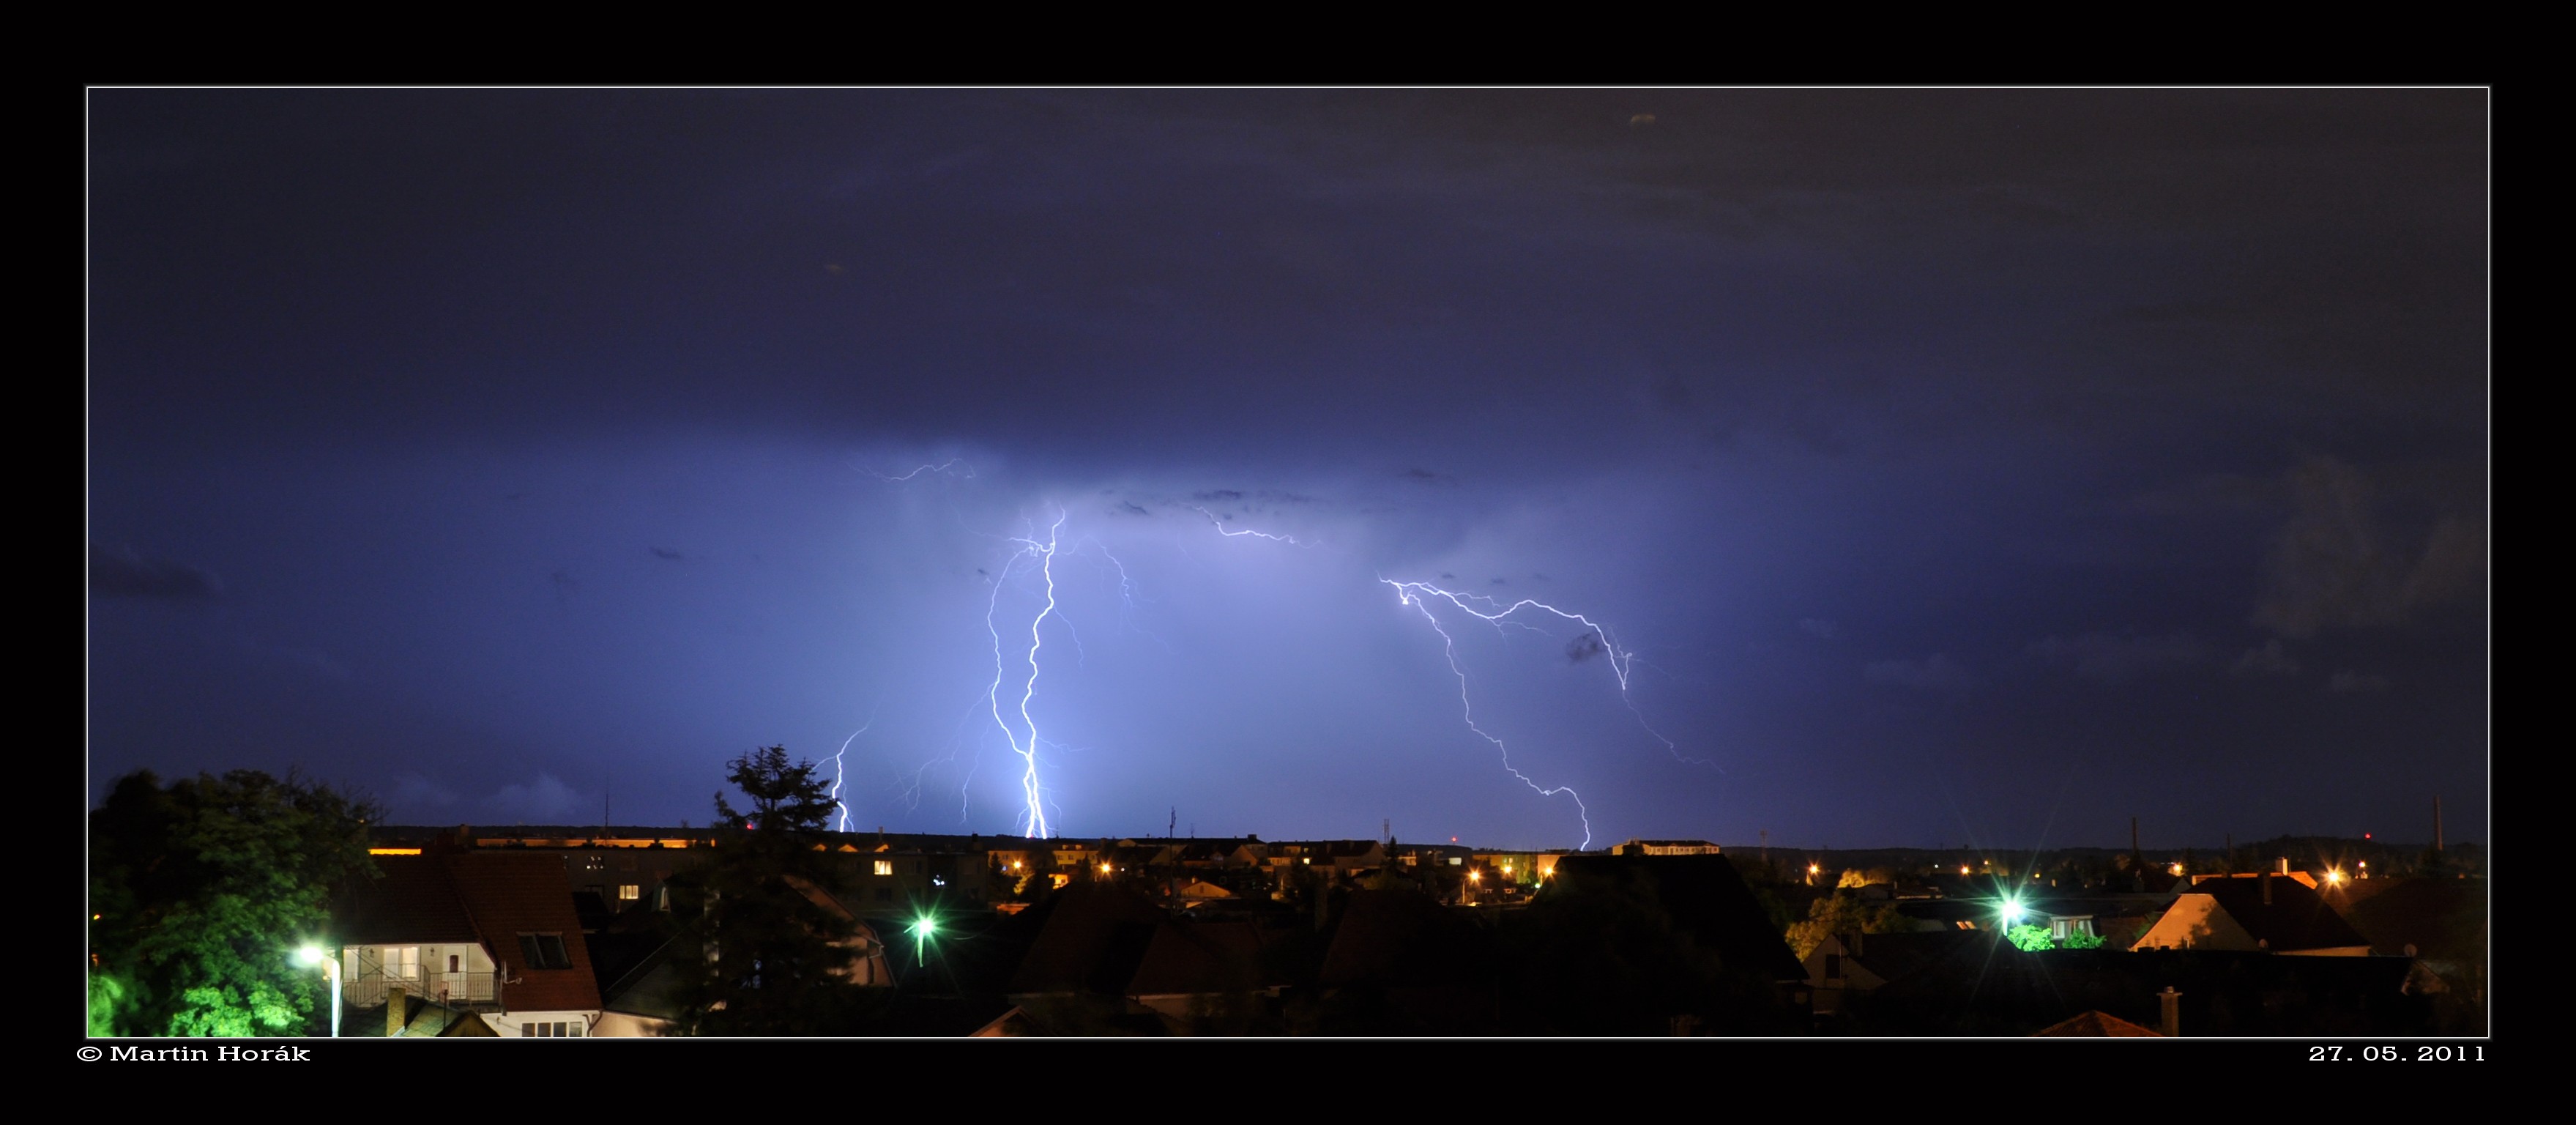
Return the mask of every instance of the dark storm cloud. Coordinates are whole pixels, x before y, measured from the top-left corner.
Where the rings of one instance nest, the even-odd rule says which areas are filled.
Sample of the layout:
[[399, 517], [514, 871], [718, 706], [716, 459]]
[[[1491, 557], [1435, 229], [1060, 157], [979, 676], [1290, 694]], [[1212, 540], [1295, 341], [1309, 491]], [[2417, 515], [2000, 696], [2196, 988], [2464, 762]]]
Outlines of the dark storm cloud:
[[1607, 649], [1598, 632], [1586, 632], [1567, 643], [1566, 654], [1569, 662], [1579, 664], [1605, 653]]
[[2206, 661], [2209, 646], [2184, 632], [2158, 636], [2144, 636], [2131, 633], [2094, 632], [2068, 640], [2053, 636], [2031, 644], [2026, 651], [2051, 663], [2070, 667], [2078, 677], [2106, 684], [2123, 684], [2147, 675], [2184, 668]]
[[93, 542], [89, 546], [89, 588], [92, 595], [103, 597], [160, 599], [186, 601], [214, 599], [222, 594], [223, 584], [213, 573], [184, 563], [143, 557], [130, 547], [110, 552]]
[[2327, 629], [2360, 629], [2406, 625], [2423, 612], [2466, 598], [2481, 583], [2485, 566], [2483, 521], [2474, 514], [2451, 511], [2431, 515], [2430, 526], [2412, 531], [2388, 518], [2389, 496], [2362, 470], [2342, 460], [2311, 456], [2287, 475], [2295, 512], [2275, 535], [2268, 563], [2268, 582], [2253, 621], [2290, 638], [2305, 638]]
[[2384, 676], [2344, 670], [2336, 672], [2331, 678], [2328, 689], [2332, 693], [2364, 693], [2386, 691], [2391, 685], [2391, 680]]
[[1965, 692], [1975, 688], [1976, 678], [1966, 667], [1944, 654], [1937, 653], [1921, 660], [1892, 660], [1871, 662], [1863, 666], [1864, 677], [1871, 682], [1939, 692]]
[[2247, 649], [2230, 666], [2230, 675], [2240, 678], [2254, 678], [2272, 676], [2296, 676], [2302, 666], [2287, 653], [2281, 639], [2275, 636], [2260, 646]]
[[[701, 816], [712, 763], [748, 744], [828, 752], [886, 701], [847, 791], [872, 823], [1005, 831], [1014, 800], [989, 704], [997, 637], [1028, 630], [1048, 580], [1011, 551], [1067, 512], [1036, 709], [1065, 811], [1084, 831], [1132, 832], [1169, 806], [1230, 808], [1244, 830], [1372, 835], [1384, 816], [1563, 846], [1581, 829], [1500, 771], [1458, 712], [1469, 700], [1536, 775], [1579, 786], [1602, 829], [1745, 840], [1752, 826], [1922, 843], [1984, 813], [1922, 802], [1924, 776], [1958, 777], [2007, 820], [2033, 808], [2119, 824], [2127, 794], [2028, 792], [2033, 759], [2105, 771], [2156, 754], [2180, 833], [2341, 822], [2411, 792], [2361, 779], [2348, 792], [2244, 783], [2249, 760], [2282, 776], [2477, 778], [2484, 694], [2486, 96], [2479, 90], [99, 91], [91, 95], [91, 539], [166, 553], [126, 587], [231, 584], [201, 636], [179, 636], [141, 593], [93, 599], [96, 763], [226, 768], [245, 746], [415, 781], [416, 804], [440, 817], [579, 815], [606, 769], [662, 822]], [[1526, 579], [1639, 652], [1628, 694], [1575, 628], [1525, 631], [1448, 618], [1454, 649], [1380, 582], [1434, 576], [1499, 596]], [[1725, 782], [1662, 773], [1703, 747], [1729, 747]], [[2401, 715], [2323, 675], [2403, 685]], [[294, 651], [364, 674], [308, 674]]]

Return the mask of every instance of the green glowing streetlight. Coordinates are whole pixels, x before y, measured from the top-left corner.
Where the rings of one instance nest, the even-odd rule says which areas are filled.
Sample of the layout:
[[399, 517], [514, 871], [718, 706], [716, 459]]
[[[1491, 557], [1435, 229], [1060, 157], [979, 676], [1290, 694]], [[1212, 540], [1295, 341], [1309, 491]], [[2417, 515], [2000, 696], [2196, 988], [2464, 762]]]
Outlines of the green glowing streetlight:
[[331, 986], [331, 1004], [330, 1015], [331, 1037], [339, 1037], [341, 1017], [341, 993], [342, 987], [337, 956], [317, 946], [307, 945], [297, 950], [296, 957], [303, 964], [321, 966]]
[[923, 952], [927, 938], [937, 930], [935, 918], [924, 916], [916, 920], [909, 928], [916, 939], [916, 965], [923, 963]]

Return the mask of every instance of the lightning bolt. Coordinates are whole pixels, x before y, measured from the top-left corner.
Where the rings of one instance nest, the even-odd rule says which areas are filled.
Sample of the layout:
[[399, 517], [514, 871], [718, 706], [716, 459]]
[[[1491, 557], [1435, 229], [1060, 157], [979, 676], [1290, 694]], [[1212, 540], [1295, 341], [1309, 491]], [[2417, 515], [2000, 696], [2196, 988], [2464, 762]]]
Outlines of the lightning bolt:
[[[1712, 761], [1681, 755], [1677, 744], [1647, 721], [1630, 695], [1631, 678], [1637, 658], [1635, 653], [1620, 646], [1610, 628], [1579, 613], [1567, 611], [1534, 599], [1521, 599], [1506, 606], [1498, 599], [1478, 594], [1452, 591], [1421, 582], [1399, 582], [1381, 577], [1380, 581], [1396, 588], [1408, 606], [1418, 598], [1437, 597], [1495, 626], [1499, 632], [1505, 625], [1533, 628], [1511, 618], [1522, 609], [1535, 609], [1581, 625], [1600, 641], [1601, 651], [1616, 675], [1622, 704], [1646, 733], [1661, 743], [1676, 760], [1686, 764], [1711, 766], [1723, 772], [1723, 767]], [[1484, 610], [1467, 603], [1472, 600], [1486, 605]]]
[[1303, 542], [1292, 536], [1275, 534], [1251, 529], [1229, 529], [1225, 526], [1223, 518], [1204, 507], [1192, 505], [1192, 509], [1206, 517], [1215, 527], [1219, 534], [1229, 537], [1253, 536], [1301, 547], [1310, 547], [1316, 544]]
[[[1036, 839], [1051, 835], [1046, 819], [1037, 758], [1039, 736], [1029, 708], [1040, 672], [1039, 655], [1043, 642], [1042, 627], [1048, 617], [1058, 615], [1052, 564], [1058, 549], [1059, 533], [1067, 515], [1060, 507], [1042, 542], [1038, 540], [1033, 526], [1027, 535], [1011, 539], [1022, 546], [1004, 564], [1003, 573], [996, 578], [986, 620], [995, 656], [995, 676], [987, 696], [992, 717], [1023, 761], [1021, 785], [1026, 806], [1023, 834]], [[1020, 563], [1033, 560], [1045, 583], [1046, 602], [1029, 626], [1030, 643], [1025, 656], [1028, 672], [1017, 708], [1019, 726], [1015, 727], [1005, 718], [1000, 700], [1005, 673], [1002, 636], [994, 620], [1001, 588]]]
[[[902, 482], [909, 481], [925, 473], [952, 475], [949, 471], [953, 467], [963, 464], [962, 458], [953, 458], [937, 465], [925, 464], [898, 476], [892, 476], [878, 472], [871, 468], [863, 469], [871, 475], [888, 482]], [[977, 478], [971, 465], [967, 465], [962, 479], [971, 480]]]
[[[1483, 729], [1474, 719], [1467, 677], [1457, 658], [1454, 639], [1442, 625], [1427, 603], [1428, 595], [1444, 596], [1461, 608], [1500, 626], [1501, 620], [1520, 606], [1492, 615], [1479, 612], [1459, 601], [1458, 595], [1419, 583], [1403, 583], [1381, 577], [1381, 581], [1396, 588], [1403, 605], [1417, 609], [1441, 636], [1449, 665], [1459, 681], [1463, 718], [1470, 729], [1496, 747], [1506, 771], [1545, 798], [1563, 793], [1575, 801], [1583, 830], [1583, 840], [1578, 849], [1588, 848], [1590, 836], [1588, 810], [1577, 792], [1570, 786], [1544, 786], [1510, 764], [1508, 747], [1504, 740]], [[1624, 694], [1625, 677], [1622, 671], [1622, 685]]]
[[870, 718], [846, 740], [831, 758], [836, 773], [829, 793], [839, 812], [837, 831], [845, 832], [849, 831], [849, 815], [845, 804], [841, 802], [838, 796], [843, 784], [845, 773], [843, 762], [846, 751], [857, 739], [873, 726], [877, 708], [872, 705]]

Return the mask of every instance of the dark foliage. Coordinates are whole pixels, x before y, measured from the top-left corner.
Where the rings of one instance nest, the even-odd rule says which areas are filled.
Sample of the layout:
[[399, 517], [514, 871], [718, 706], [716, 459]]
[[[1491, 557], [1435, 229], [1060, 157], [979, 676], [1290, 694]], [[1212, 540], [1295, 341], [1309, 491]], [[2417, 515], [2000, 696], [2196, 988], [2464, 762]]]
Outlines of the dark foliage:
[[148, 770], [120, 778], [90, 820], [90, 1033], [117, 1035], [297, 1035], [328, 1026], [328, 989], [322, 970], [297, 960], [299, 946], [324, 945], [330, 897], [349, 880], [375, 877], [364, 827], [376, 814], [372, 804], [309, 781], [245, 770], [178, 780], [165, 788]]

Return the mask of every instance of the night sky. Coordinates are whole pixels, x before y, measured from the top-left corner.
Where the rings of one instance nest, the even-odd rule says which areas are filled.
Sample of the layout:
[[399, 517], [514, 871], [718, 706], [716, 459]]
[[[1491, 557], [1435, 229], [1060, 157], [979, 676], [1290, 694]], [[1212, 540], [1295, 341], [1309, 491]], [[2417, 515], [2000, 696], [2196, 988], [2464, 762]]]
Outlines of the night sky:
[[[726, 758], [769, 743], [840, 763], [853, 827], [993, 833], [1024, 831], [1023, 766], [986, 696], [1016, 725], [1032, 624], [1055, 586], [1030, 713], [1049, 828], [1069, 835], [1377, 836], [1541, 848], [1659, 836], [1826, 847], [2124, 845], [2135, 814], [2151, 848], [2299, 832], [2425, 840], [2437, 792], [2453, 839], [2484, 838], [2489, 729], [2486, 91], [99, 91], [88, 96], [88, 758], [92, 799], [125, 770], [295, 769], [372, 793], [410, 823], [706, 823]], [[1607, 635], [1534, 608], [1489, 625], [1444, 599], [1408, 607], [1397, 582], [1582, 613]]]

